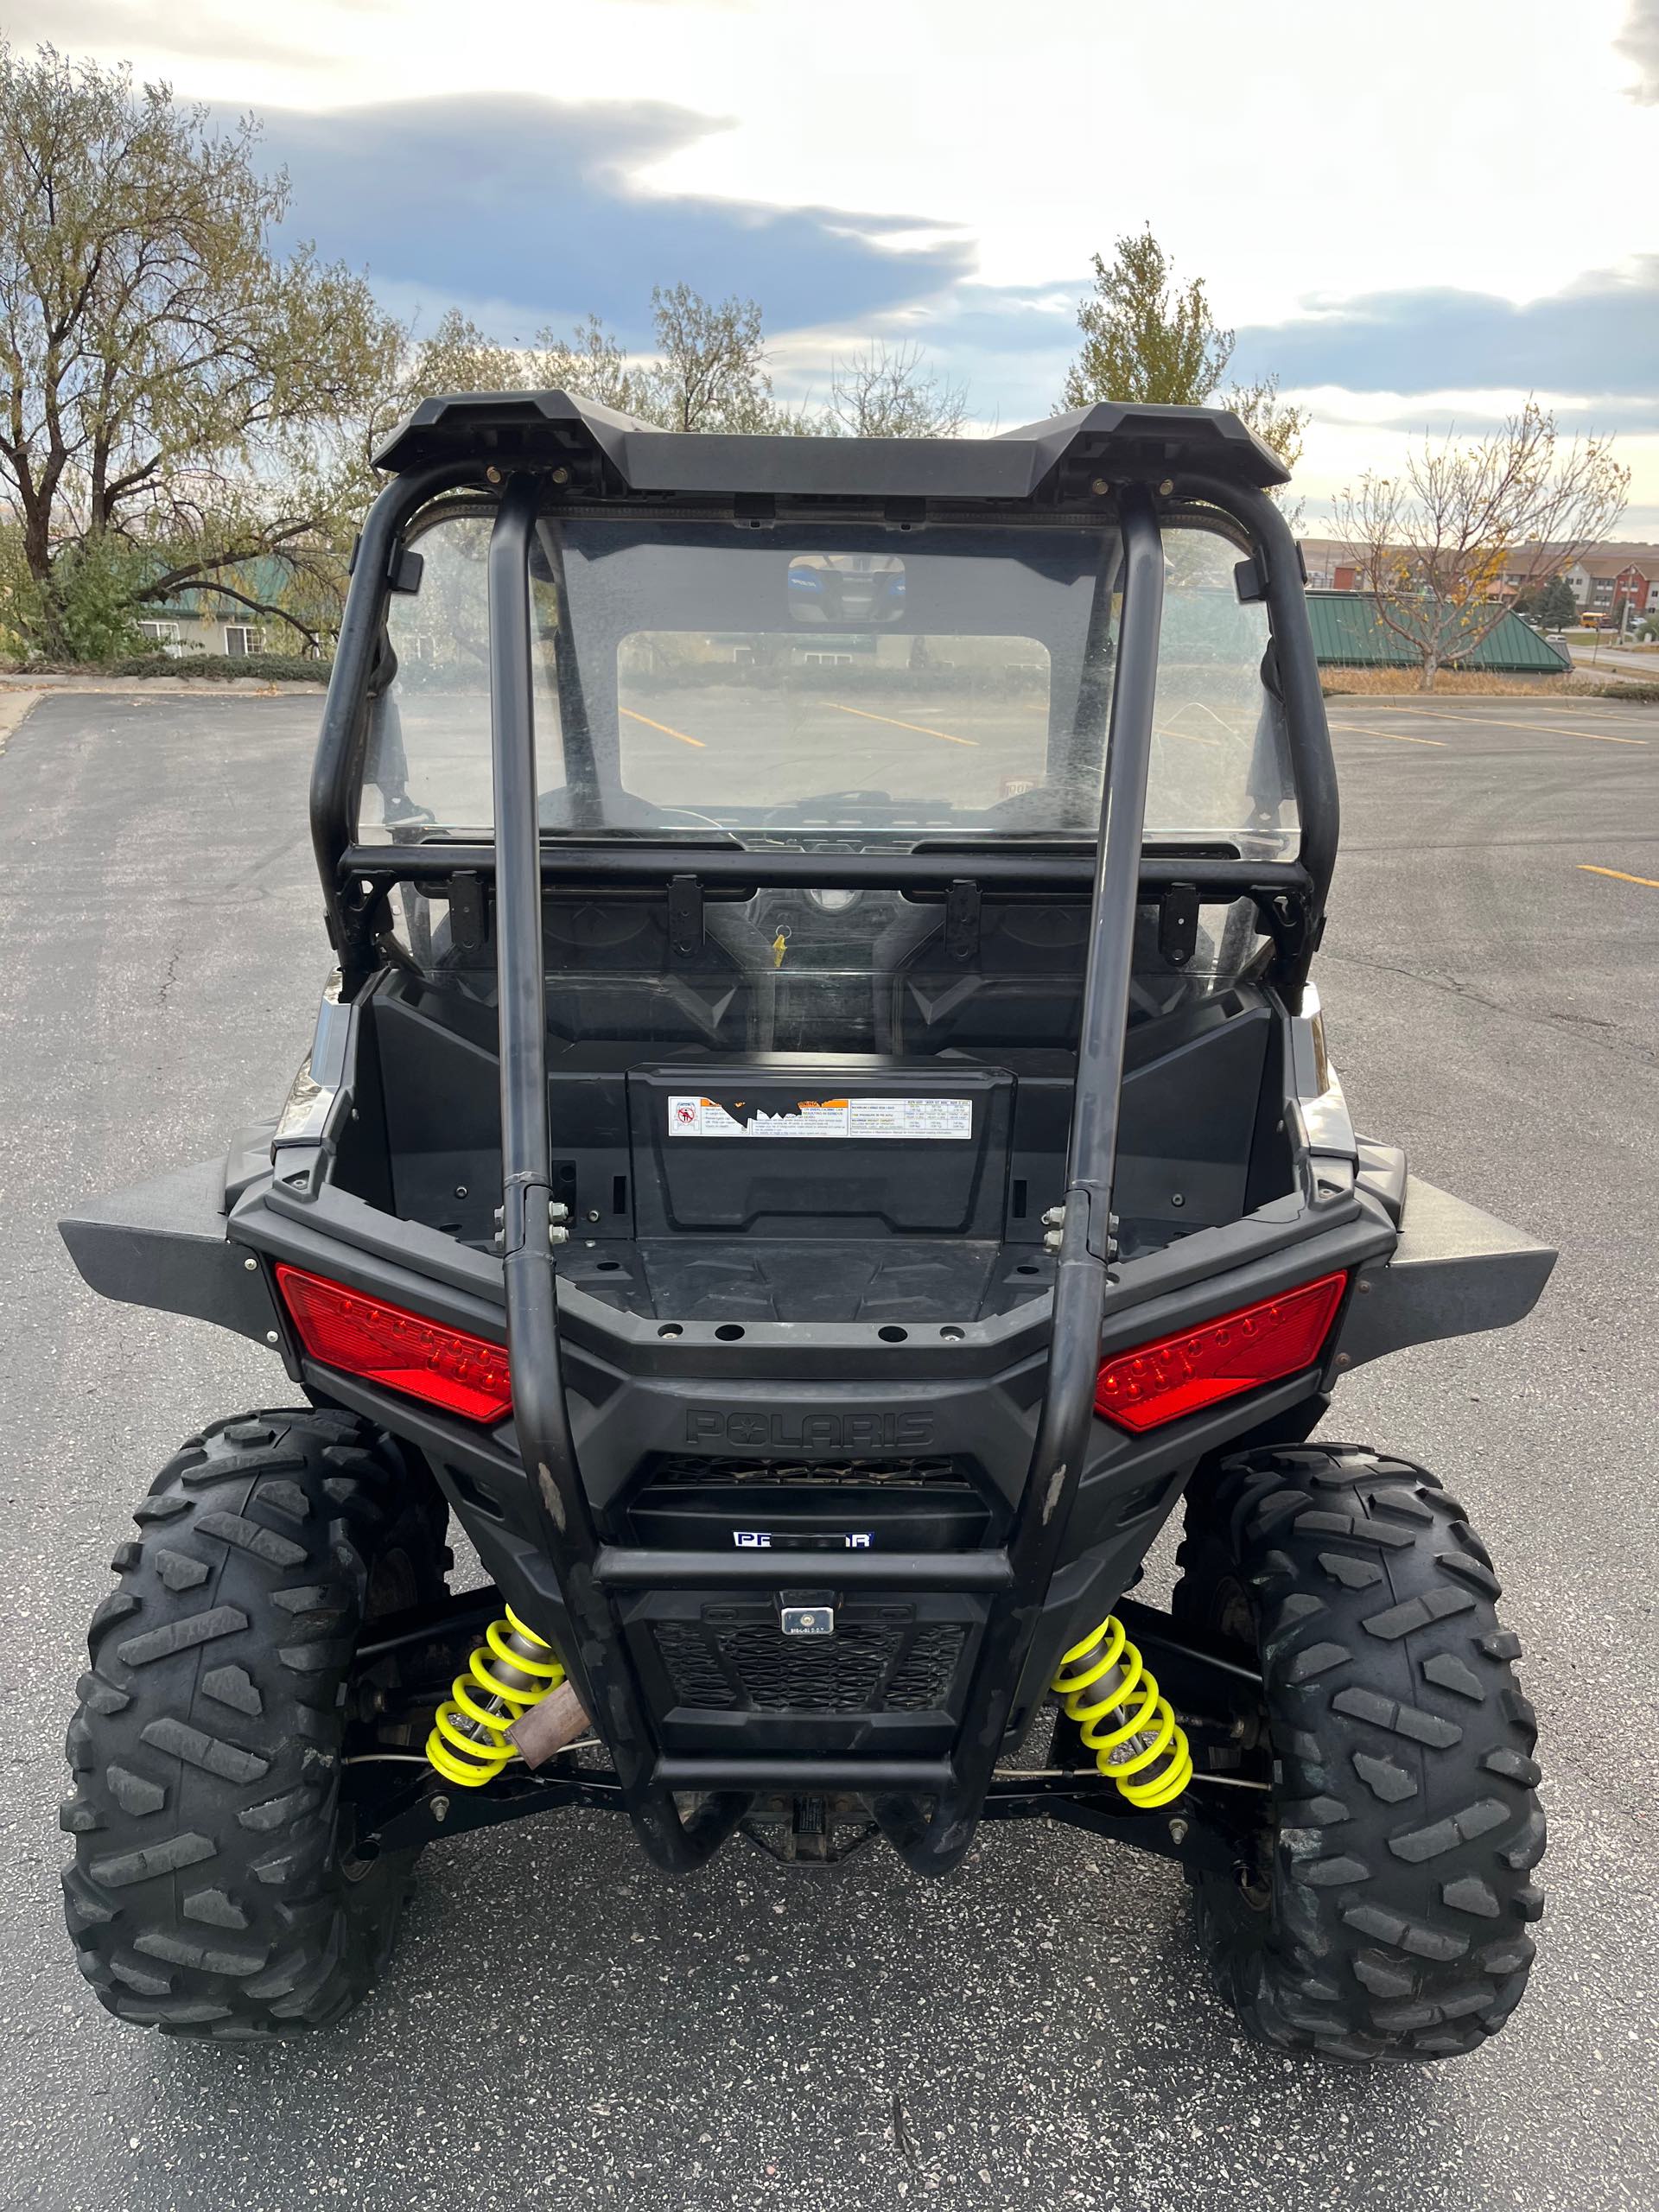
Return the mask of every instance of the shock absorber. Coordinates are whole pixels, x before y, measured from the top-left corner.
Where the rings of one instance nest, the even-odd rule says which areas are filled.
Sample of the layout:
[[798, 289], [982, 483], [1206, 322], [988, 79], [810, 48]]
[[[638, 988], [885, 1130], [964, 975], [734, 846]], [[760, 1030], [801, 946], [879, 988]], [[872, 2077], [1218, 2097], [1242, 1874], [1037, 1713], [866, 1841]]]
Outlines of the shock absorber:
[[1131, 1805], [1144, 1811], [1166, 1805], [1179, 1796], [1193, 1776], [1193, 1764], [1185, 1735], [1119, 1619], [1111, 1615], [1065, 1653], [1052, 1684], [1069, 1717], [1080, 1725], [1082, 1741], [1095, 1753], [1096, 1765]]
[[467, 1669], [453, 1681], [450, 1699], [439, 1707], [424, 1748], [430, 1764], [448, 1781], [461, 1787], [478, 1787], [493, 1779], [519, 1753], [506, 1734], [512, 1723], [565, 1680], [565, 1671], [554, 1649], [520, 1620], [509, 1605], [505, 1617], [490, 1623], [483, 1642], [472, 1652]]

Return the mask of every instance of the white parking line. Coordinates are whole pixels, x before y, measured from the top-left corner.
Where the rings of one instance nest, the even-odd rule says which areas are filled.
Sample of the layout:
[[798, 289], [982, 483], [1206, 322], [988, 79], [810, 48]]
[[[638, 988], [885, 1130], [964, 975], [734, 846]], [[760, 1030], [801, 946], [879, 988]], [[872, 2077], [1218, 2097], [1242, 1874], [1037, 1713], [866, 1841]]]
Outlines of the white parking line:
[[1330, 726], [1335, 734], [1360, 734], [1387, 739], [1395, 741], [1447, 749], [1448, 741], [1420, 737], [1405, 733], [1390, 732], [1357, 724], [1332, 722]]
[[1572, 728], [1560, 724], [1531, 720], [1522, 721], [1487, 715], [1439, 710], [1415, 706], [1405, 710], [1420, 718], [1440, 721], [1459, 726], [1484, 725], [1525, 731], [1532, 734], [1560, 734], [1599, 741], [1645, 747], [1649, 740], [1618, 735], [1608, 732]]
[[944, 732], [938, 729], [846, 705], [836, 702], [826, 702], [834, 710], [874, 721], [928, 735], [958, 746], [976, 747], [978, 741]]

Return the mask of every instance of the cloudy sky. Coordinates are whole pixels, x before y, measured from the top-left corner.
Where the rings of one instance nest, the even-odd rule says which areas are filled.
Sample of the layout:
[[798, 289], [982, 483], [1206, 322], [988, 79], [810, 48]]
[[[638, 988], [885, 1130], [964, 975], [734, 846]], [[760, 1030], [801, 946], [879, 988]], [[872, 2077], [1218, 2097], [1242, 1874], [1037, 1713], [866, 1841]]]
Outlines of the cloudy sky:
[[779, 391], [823, 390], [826, 361], [869, 335], [915, 338], [969, 389], [976, 417], [1004, 427], [1047, 413], [1058, 394], [1092, 253], [1148, 219], [1184, 272], [1205, 276], [1219, 319], [1238, 328], [1237, 372], [1274, 371], [1315, 410], [1302, 473], [1312, 520], [1328, 493], [1365, 466], [1388, 466], [1414, 429], [1484, 426], [1534, 390], [1569, 424], [1614, 429], [1637, 475], [1627, 531], [1659, 534], [1659, 0], [1395, 0], [1388, 8], [1332, 7], [1328, 0], [1191, 0], [1180, 10], [1079, 0], [292, 0], [256, 10], [238, 0], [0, 0], [0, 22], [16, 45], [48, 36], [63, 52], [120, 59], [226, 111], [257, 111], [270, 155], [291, 172], [296, 231], [370, 273], [386, 303], [426, 324], [454, 302], [504, 340], [596, 312], [634, 341], [645, 339], [653, 283], [753, 295], [764, 307]]

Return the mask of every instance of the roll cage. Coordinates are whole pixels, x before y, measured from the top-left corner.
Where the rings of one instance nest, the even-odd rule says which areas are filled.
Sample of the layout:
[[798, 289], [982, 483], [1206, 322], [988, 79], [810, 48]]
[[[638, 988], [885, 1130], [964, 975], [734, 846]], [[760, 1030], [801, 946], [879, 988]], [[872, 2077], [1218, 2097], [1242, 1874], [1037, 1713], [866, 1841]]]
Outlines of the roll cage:
[[[1054, 1573], [1086, 1454], [1102, 1334], [1114, 1290], [1113, 1192], [1135, 909], [1145, 898], [1253, 900], [1272, 947], [1270, 979], [1295, 1012], [1320, 931], [1338, 836], [1335, 776], [1293, 537], [1267, 491], [1285, 471], [1235, 418], [1200, 410], [1103, 405], [988, 441], [684, 438], [653, 431], [563, 394], [477, 396], [426, 403], [378, 457], [395, 475], [372, 510], [358, 547], [313, 778], [310, 821], [333, 941], [348, 999], [383, 965], [389, 894], [401, 883], [493, 899], [499, 1004], [503, 1197], [500, 1244], [515, 1423], [521, 1461], [534, 1483], [572, 1634], [570, 1656], [613, 1756], [618, 1792], [652, 1856], [670, 1868], [695, 1865], [730, 1833], [759, 1789], [859, 1790], [913, 1867], [943, 1872], [965, 1851], [986, 1802], [1023, 1662]], [[1028, 1476], [1004, 1545], [991, 1553], [850, 1555], [835, 1567], [836, 1583], [861, 1594], [924, 1587], [979, 1592], [988, 1606], [964, 1727], [950, 1758], [659, 1757], [617, 1624], [615, 1594], [641, 1584], [711, 1589], [774, 1585], [781, 1570], [763, 1554], [632, 1553], [602, 1541], [578, 1470], [562, 1373], [554, 1260], [543, 913], [544, 891], [619, 884], [660, 888], [671, 904], [741, 888], [878, 887], [944, 900], [962, 883], [1092, 898], [1045, 1388]], [[913, 527], [936, 514], [1114, 516], [1121, 535], [1121, 607], [1096, 848], [991, 843], [814, 851], [543, 835], [539, 823], [529, 576], [537, 515], [575, 500], [670, 508], [762, 529], [784, 516]], [[1300, 828], [1296, 859], [1267, 861], [1219, 847], [1145, 849], [1144, 823], [1165, 573], [1160, 524], [1196, 518], [1220, 526], [1241, 545], [1240, 593], [1265, 601], [1272, 636], [1263, 677], [1282, 708]], [[463, 490], [497, 500], [487, 559], [494, 842], [360, 841], [357, 822], [371, 701], [385, 674], [386, 598], [406, 583], [406, 530], [435, 499]]]

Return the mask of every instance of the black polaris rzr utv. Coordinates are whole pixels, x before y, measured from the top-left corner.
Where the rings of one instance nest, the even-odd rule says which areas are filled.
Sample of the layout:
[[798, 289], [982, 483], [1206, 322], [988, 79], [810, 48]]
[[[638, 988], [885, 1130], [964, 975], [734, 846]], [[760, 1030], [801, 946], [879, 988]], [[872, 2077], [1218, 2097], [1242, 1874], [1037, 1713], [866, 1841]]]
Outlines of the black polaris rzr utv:
[[[1535, 1303], [1554, 1255], [1408, 1173], [1400, 1150], [1354, 1135], [1308, 979], [1338, 848], [1338, 797], [1296, 546], [1270, 497], [1281, 464], [1230, 415], [1108, 404], [989, 440], [877, 441], [665, 435], [555, 392], [432, 400], [393, 437], [358, 553], [312, 781], [311, 823], [337, 967], [287, 1104], [215, 1160], [89, 1208], [64, 1224], [78, 1268], [105, 1294], [216, 1322], [274, 1348], [301, 1402], [208, 1425], [159, 1474], [94, 1620], [70, 1749], [68, 1917], [83, 1971], [116, 2015], [175, 2032], [266, 2037], [336, 2020], [382, 1972], [416, 1856], [446, 1836], [561, 1807], [618, 1813], [662, 1870], [691, 1869], [738, 1833], [787, 1863], [819, 1867], [870, 1841], [926, 1875], [956, 1869], [983, 1820], [1055, 1820], [1179, 1862], [1217, 1983], [1251, 2034], [1339, 2060], [1415, 2061], [1470, 2050], [1505, 2020], [1527, 1979], [1542, 1836], [1533, 1734], [1486, 1550], [1433, 1475], [1371, 1448], [1312, 1441], [1339, 1373], [1402, 1345], [1514, 1322]], [[1180, 1502], [1187, 1531], [1168, 1613], [1124, 1598]], [[448, 1589], [453, 1513], [490, 1582]]]

